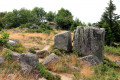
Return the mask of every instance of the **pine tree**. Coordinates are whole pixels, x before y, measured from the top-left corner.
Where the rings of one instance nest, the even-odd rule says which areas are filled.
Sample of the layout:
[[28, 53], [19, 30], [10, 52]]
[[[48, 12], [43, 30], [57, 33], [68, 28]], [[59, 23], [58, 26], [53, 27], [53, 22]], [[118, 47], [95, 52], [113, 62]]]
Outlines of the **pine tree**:
[[99, 27], [105, 28], [106, 32], [105, 41], [107, 45], [110, 45], [114, 42], [120, 42], [120, 26], [118, 26], [118, 23], [119, 15], [115, 14], [114, 12], [116, 9], [115, 3], [114, 5], [112, 0], [110, 0], [108, 4], [108, 8], [107, 6], [106, 9], [102, 16], [101, 20], [98, 25], [99, 25]]

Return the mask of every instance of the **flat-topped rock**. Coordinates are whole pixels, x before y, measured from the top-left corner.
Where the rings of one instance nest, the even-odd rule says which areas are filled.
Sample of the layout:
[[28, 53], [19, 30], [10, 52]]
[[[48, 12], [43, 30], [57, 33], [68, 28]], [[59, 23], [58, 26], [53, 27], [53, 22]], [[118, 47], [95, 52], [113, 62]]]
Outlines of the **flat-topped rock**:
[[72, 34], [68, 31], [67, 31], [60, 33], [55, 36], [54, 41], [54, 47], [59, 48], [57, 49], [62, 49], [67, 51], [71, 51], [72, 49], [71, 35]]
[[53, 53], [48, 56], [43, 60], [43, 64], [44, 66], [48, 66], [49, 64], [53, 64], [58, 61], [59, 61], [59, 57], [55, 54]]

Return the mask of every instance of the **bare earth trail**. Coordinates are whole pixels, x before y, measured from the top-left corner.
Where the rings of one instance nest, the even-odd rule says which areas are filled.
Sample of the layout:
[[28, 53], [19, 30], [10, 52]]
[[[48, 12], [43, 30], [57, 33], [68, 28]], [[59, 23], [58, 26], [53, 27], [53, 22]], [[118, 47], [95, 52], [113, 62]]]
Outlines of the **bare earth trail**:
[[[55, 75], [57, 75], [61, 76], [61, 80], [72, 80], [73, 75], [72, 74], [62, 73], [57, 73], [49, 71], [51, 73]], [[50, 45], [51, 44], [47, 45], [42, 49], [45, 50], [49, 50], [50, 46]], [[42, 62], [44, 59], [39, 58], [39, 62]]]

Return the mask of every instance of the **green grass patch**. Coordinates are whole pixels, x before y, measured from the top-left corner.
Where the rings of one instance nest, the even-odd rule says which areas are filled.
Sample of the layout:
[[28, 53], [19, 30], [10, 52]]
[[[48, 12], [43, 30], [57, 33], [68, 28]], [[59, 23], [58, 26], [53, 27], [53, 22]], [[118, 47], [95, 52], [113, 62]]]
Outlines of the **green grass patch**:
[[47, 79], [48, 80], [61, 80], [60, 76], [56, 75], [55, 76], [46, 70], [44, 64], [43, 66], [41, 62], [40, 64], [37, 65], [36, 68], [39, 72], [41, 76]]
[[13, 51], [20, 53], [25, 53], [26, 51], [26, 49], [22, 46], [23, 45], [19, 43], [15, 45], [8, 45], [7, 48]]
[[104, 52], [107, 54], [112, 54], [120, 56], [120, 47], [116, 47], [118, 48], [114, 47], [104, 46]]

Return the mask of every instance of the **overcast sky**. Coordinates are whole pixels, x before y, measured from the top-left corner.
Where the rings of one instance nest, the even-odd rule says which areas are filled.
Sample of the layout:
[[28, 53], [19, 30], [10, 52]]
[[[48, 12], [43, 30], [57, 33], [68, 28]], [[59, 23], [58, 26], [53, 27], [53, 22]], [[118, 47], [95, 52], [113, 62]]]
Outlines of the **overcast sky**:
[[[5, 11], [12, 11], [14, 9], [19, 9], [24, 8], [32, 10], [35, 7], [43, 7], [46, 12], [50, 11], [54, 11], [56, 12], [62, 8], [62, 7], [71, 11], [75, 19], [76, 17], [78, 18], [83, 22], [87, 23], [89, 22], [93, 23], [99, 21], [103, 12], [104, 12], [105, 8], [106, 6], [107, 8], [107, 2], [108, 4], [109, 0], [0, 0], [0, 12]], [[113, 2], [116, 6], [117, 8], [116, 13], [120, 15], [120, 0], [113, 0]]]

